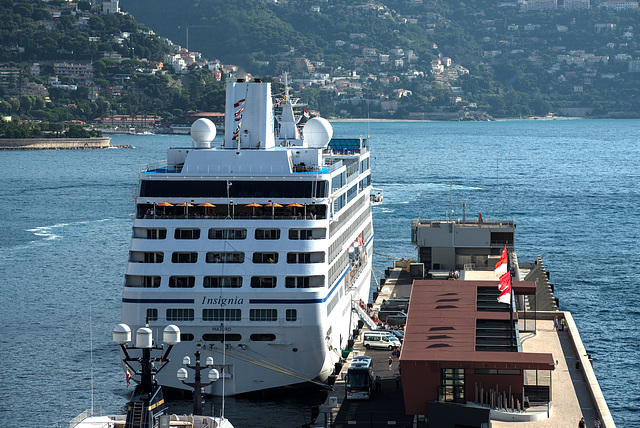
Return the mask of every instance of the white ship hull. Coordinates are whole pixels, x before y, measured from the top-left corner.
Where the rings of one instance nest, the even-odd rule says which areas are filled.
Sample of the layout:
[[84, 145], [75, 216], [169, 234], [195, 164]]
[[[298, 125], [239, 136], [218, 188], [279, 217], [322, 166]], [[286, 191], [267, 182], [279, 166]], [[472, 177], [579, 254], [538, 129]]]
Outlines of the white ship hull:
[[[165, 162], [142, 169], [124, 290], [121, 320], [134, 330], [148, 324], [157, 338], [168, 323], [177, 325], [183, 335], [156, 378], [161, 386], [191, 390], [175, 377], [183, 356], [200, 351], [203, 359], [211, 356], [222, 379], [204, 389], [211, 395], [232, 395], [306, 382], [325, 383], [352, 337], [358, 318], [352, 308], [353, 302], [369, 301], [373, 237], [370, 191], [371, 187], [368, 142], [362, 139], [332, 140], [326, 124], [310, 121], [306, 126], [308, 140], [301, 137], [293, 110], [296, 105], [287, 98], [281, 117], [269, 112], [273, 105], [268, 83], [228, 83], [226, 119], [228, 132], [222, 147], [210, 148], [209, 142], [198, 140], [198, 148], [170, 148]], [[206, 126], [207, 138], [215, 136], [215, 129]], [[279, 135], [274, 135], [274, 118], [280, 125]]]

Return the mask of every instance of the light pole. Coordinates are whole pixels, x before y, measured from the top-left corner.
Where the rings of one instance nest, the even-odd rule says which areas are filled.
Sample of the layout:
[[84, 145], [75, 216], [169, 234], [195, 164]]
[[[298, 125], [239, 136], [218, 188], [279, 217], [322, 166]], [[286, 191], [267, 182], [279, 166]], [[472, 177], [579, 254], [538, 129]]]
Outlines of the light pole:
[[177, 372], [178, 379], [184, 384], [193, 388], [194, 390], [194, 406], [193, 415], [202, 415], [202, 409], [203, 401], [202, 399], [203, 387], [208, 386], [219, 379], [219, 372], [215, 369], [209, 370], [208, 376], [209, 382], [203, 384], [201, 381], [201, 371], [213, 366], [214, 362], [213, 357], [208, 357], [206, 361], [206, 366], [200, 366], [200, 351], [196, 351], [195, 354], [196, 360], [194, 365], [191, 365], [191, 360], [189, 356], [185, 356], [183, 359], [183, 365], [195, 371], [194, 382], [185, 382], [188, 378], [188, 372], [184, 367], [179, 369]]
[[[180, 342], [180, 329], [174, 325], [170, 325], [165, 328], [163, 334], [163, 342], [169, 346], [160, 358], [151, 356], [152, 349], [164, 351], [164, 346], [153, 346], [152, 331], [149, 327], [141, 327], [136, 331], [136, 344], [127, 346], [131, 341], [131, 328], [125, 324], [118, 324], [113, 331], [113, 341], [120, 345], [124, 356], [123, 361], [127, 368], [127, 372], [136, 374], [140, 379], [140, 383], [136, 387], [129, 404], [127, 412], [126, 426], [133, 426], [134, 421], [143, 421], [146, 426], [156, 426], [157, 418], [162, 415], [166, 407], [161, 388], [155, 380], [155, 375], [165, 367], [164, 363], [169, 362], [168, 356], [174, 346]], [[140, 350], [142, 355], [137, 358], [131, 357], [128, 351]], [[140, 370], [136, 370], [130, 363], [137, 362]], [[159, 361], [161, 365], [156, 369], [154, 363]]]

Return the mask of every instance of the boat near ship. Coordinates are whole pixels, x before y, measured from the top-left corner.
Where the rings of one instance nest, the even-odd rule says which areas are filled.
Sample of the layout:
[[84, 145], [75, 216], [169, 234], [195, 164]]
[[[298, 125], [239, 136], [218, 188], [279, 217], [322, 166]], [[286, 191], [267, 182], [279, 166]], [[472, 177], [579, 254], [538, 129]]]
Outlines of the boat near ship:
[[185, 135], [189, 134], [191, 129], [191, 125], [187, 124], [173, 124], [169, 126], [173, 134]]
[[[196, 360], [193, 366], [189, 357], [185, 356], [182, 361], [184, 366], [177, 371], [177, 377], [187, 386], [194, 389], [194, 412], [189, 415], [170, 414], [164, 398], [162, 388], [156, 381], [156, 376], [164, 369], [168, 367], [170, 353], [174, 346], [180, 342], [181, 333], [179, 328], [174, 325], [166, 326], [162, 334], [164, 344], [157, 345], [150, 328], [142, 327], [137, 330], [135, 345], [132, 341], [131, 328], [125, 324], [120, 324], [113, 330], [113, 340], [120, 345], [123, 357], [123, 363], [127, 369], [127, 385], [132, 372], [136, 374], [140, 380], [126, 406], [126, 414], [116, 415], [96, 415], [92, 408], [83, 412], [69, 422], [69, 428], [167, 428], [171, 427], [204, 428], [233, 428], [232, 424], [224, 415], [224, 404], [220, 416], [208, 416], [202, 415], [203, 402], [201, 392], [202, 381], [200, 372], [213, 365], [213, 358], [208, 356], [205, 367], [200, 364], [200, 352], [195, 353]], [[216, 369], [210, 369], [208, 375], [209, 383], [217, 382], [219, 375]], [[186, 367], [195, 371], [195, 382], [185, 382], [189, 377]], [[137, 361], [139, 370], [131, 366], [131, 361]]]
[[[199, 118], [190, 129], [196, 146], [169, 148], [166, 160], [142, 167], [135, 204], [131, 245], [122, 299], [122, 321], [134, 329], [147, 325], [154, 331], [169, 323], [178, 325], [183, 334], [173, 353], [189, 354], [198, 351], [214, 357], [222, 380], [205, 388], [207, 395], [231, 395], [308, 382], [326, 385], [345, 349], [351, 348], [358, 319], [353, 302], [369, 301], [373, 243], [372, 204], [382, 201], [372, 189], [368, 138], [334, 139], [331, 124], [323, 118], [310, 118], [301, 128], [300, 123], [305, 114], [304, 106], [290, 96], [288, 88], [274, 100], [269, 82], [228, 80], [226, 90], [225, 138], [220, 145], [211, 144], [217, 131], [211, 121]], [[163, 387], [187, 389], [168, 369], [156, 377]]]

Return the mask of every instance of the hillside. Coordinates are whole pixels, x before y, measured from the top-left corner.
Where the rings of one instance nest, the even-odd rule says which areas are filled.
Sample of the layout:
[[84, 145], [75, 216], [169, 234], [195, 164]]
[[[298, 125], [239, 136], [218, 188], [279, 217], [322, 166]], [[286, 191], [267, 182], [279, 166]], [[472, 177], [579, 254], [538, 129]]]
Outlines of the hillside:
[[[210, 73], [204, 73], [197, 67], [189, 74], [176, 74], [173, 68], [162, 70], [162, 62], [172, 48], [157, 35], [137, 22], [132, 15], [119, 13], [105, 13], [100, 6], [92, 7], [88, 0], [79, 2], [26, 0], [16, 2], [3, 0], [0, 4], [0, 47], [0, 115], [13, 116], [15, 124], [20, 119], [50, 122], [73, 121], [91, 122], [97, 118], [107, 119], [125, 115], [147, 115], [151, 123], [159, 122], [161, 116], [164, 120], [183, 122], [186, 110], [222, 110], [224, 102], [224, 91], [221, 83], [214, 80]], [[49, 126], [18, 128], [14, 125], [2, 125], [1, 135], [22, 135], [47, 130]]]
[[609, 10], [606, 2], [591, 4], [586, 0], [567, 0], [559, 4], [543, 0], [498, 3], [491, 1], [442, 2], [434, 0], [382, 0], [374, 3], [354, 0], [310, 1], [202, 0], [179, 4], [166, 0], [122, 0], [122, 7], [158, 33], [184, 46], [189, 26], [189, 49], [201, 52], [206, 57], [237, 65], [254, 75], [276, 75], [286, 70], [293, 72], [309, 96], [322, 103], [323, 114], [360, 116], [368, 114], [397, 117], [423, 117], [433, 112], [486, 111], [496, 117], [542, 115], [550, 111], [569, 114], [618, 115], [634, 116], [640, 113], [640, 67], [637, 29], [638, 9]]

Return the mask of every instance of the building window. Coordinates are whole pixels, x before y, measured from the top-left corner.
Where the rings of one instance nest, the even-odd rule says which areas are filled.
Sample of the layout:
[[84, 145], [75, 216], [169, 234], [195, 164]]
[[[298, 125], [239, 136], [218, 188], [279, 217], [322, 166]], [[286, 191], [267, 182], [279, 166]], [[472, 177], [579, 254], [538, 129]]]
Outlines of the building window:
[[278, 253], [270, 252], [255, 252], [257, 253], [253, 253], [253, 263], [277, 263], [278, 261]]
[[241, 321], [241, 309], [203, 309], [202, 314], [203, 321]]
[[521, 374], [521, 370], [515, 369], [476, 369], [474, 370], [475, 374], [480, 374], [487, 375], [485, 374], [496, 375], [519, 375]]
[[250, 321], [277, 321], [277, 309], [250, 309]]
[[175, 231], [174, 238], [176, 239], [195, 240], [200, 238], [200, 229], [176, 229]]
[[276, 287], [277, 279], [276, 277], [259, 277], [255, 276], [251, 278], [251, 288], [274, 288]]
[[255, 239], [258, 240], [276, 240], [280, 239], [280, 229], [256, 229], [255, 234]]
[[266, 334], [262, 333], [264, 334], [251, 334], [250, 336], [250, 340], [255, 341], [273, 341], [277, 338], [275, 334]]
[[146, 312], [146, 317], [147, 321], [157, 321], [158, 319], [158, 310], [154, 308], [148, 308]]
[[242, 287], [242, 276], [204, 276], [203, 287], [206, 288], [238, 288]]
[[172, 263], [196, 263], [198, 254], [197, 252], [174, 252], [172, 255]]
[[247, 229], [209, 229], [209, 239], [222, 240], [241, 240], [246, 239], [247, 233]]
[[169, 287], [174, 288], [193, 288], [195, 285], [195, 276], [171, 276], [169, 279]]
[[465, 381], [464, 369], [441, 369], [441, 384], [439, 388], [439, 401], [444, 402], [449, 402], [464, 403], [465, 399], [464, 393]]
[[194, 321], [194, 309], [166, 309], [166, 317], [167, 321]]
[[297, 309], [286, 309], [286, 321], [296, 321], [297, 319]]

